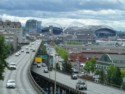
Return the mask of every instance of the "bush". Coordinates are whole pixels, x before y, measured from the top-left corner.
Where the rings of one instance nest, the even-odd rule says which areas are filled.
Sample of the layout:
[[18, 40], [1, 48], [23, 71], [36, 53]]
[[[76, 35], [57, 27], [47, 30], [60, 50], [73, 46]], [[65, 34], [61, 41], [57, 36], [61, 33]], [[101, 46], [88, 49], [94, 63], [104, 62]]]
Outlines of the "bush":
[[94, 81], [94, 78], [91, 76], [87, 75], [84, 75], [80, 77], [83, 78], [87, 80]]

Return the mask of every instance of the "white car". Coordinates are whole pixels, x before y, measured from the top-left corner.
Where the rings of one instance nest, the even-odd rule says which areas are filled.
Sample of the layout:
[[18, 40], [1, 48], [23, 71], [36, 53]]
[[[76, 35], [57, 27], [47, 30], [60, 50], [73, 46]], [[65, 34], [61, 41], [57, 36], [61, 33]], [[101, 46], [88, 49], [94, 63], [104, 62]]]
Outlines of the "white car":
[[41, 67], [41, 63], [37, 63], [37, 67], [40, 68]]
[[8, 88], [15, 88], [16, 87], [15, 80], [8, 80], [6, 86]]
[[72, 73], [71, 78], [74, 79], [78, 79], [78, 75], [74, 73]]
[[14, 55], [17, 56], [21, 55], [20, 54], [20, 52], [18, 52]]
[[44, 71], [44, 73], [48, 73], [48, 68], [45, 68]]
[[87, 86], [86, 82], [82, 80], [78, 80], [77, 84], [76, 85], [76, 89], [81, 90], [87, 90]]
[[10, 69], [16, 69], [16, 64], [14, 63], [10, 63], [9, 66]]

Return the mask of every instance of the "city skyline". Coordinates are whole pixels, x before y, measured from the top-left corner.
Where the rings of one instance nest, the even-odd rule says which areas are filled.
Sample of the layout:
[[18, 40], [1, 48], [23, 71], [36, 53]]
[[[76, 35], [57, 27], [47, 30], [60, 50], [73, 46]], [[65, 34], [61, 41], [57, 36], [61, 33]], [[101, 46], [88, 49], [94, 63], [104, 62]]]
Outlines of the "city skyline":
[[81, 23], [87, 25], [106, 25], [111, 27], [117, 30], [121, 30], [125, 31], [125, 16], [124, 18], [125, 12], [125, 4], [124, 0], [83, 0], [42, 0], [20, 0], [1, 0], [0, 3], [0, 18], [3, 20], [19, 21], [24, 25], [28, 19], [35, 19], [41, 21], [42, 21], [43, 24], [51, 23], [55, 23], [65, 26], [73, 22], [75, 23], [76, 22]]

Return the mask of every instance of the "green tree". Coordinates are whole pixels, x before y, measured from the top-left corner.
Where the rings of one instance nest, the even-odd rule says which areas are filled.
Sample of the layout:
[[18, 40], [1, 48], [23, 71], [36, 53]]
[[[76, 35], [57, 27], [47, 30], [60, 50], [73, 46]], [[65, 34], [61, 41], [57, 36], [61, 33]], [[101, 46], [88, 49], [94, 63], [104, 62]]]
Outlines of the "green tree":
[[3, 80], [4, 79], [3, 75], [4, 69], [7, 65], [7, 63], [5, 61], [6, 57], [7, 58], [9, 51], [8, 45], [6, 44], [4, 39], [3, 35], [0, 35], [0, 80]]
[[100, 77], [99, 78], [102, 83], [104, 83], [105, 80], [106, 82], [106, 76], [104, 71], [102, 70], [101, 69], [99, 75]]
[[47, 54], [46, 49], [46, 45], [45, 47], [43, 42], [40, 47], [41, 47], [40, 51], [44, 54]]
[[63, 65], [63, 71], [68, 72], [66, 73], [71, 73], [72, 71], [72, 64], [69, 62], [64, 62]]
[[116, 68], [115, 77], [113, 78], [113, 82], [117, 85], [121, 85], [122, 81], [121, 72], [119, 68]]
[[84, 68], [89, 74], [91, 69], [90, 66], [91, 68], [91, 62], [90, 61], [86, 61]]
[[120, 69], [114, 66], [114, 65], [110, 65], [112, 66], [109, 66], [107, 73], [107, 79], [109, 83], [117, 85], [121, 85], [122, 81], [122, 77]]
[[95, 70], [96, 61], [94, 57], [93, 57], [88, 61], [86, 61], [84, 68], [89, 74], [91, 70], [91, 72], [92, 72], [96, 71]]
[[95, 70], [96, 61], [94, 57], [93, 56], [90, 60], [91, 64], [91, 69], [90, 69], [93, 73]]
[[125, 77], [125, 69], [121, 69], [121, 74], [122, 78]]
[[114, 74], [116, 70], [115, 66], [114, 65], [110, 65], [107, 71], [107, 79], [108, 83], [112, 83], [113, 81], [112, 80], [114, 76]]
[[66, 63], [68, 60], [68, 53], [64, 48], [57, 46], [56, 47], [56, 52], [57, 52], [60, 57], [61, 55], [61, 59], [62, 57]]

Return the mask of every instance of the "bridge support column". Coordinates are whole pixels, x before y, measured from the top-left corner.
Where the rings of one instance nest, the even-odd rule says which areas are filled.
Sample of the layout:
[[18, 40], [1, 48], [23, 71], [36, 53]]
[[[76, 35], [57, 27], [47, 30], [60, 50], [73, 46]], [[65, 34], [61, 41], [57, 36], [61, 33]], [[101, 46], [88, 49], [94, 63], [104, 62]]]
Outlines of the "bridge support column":
[[53, 83], [52, 88], [53, 93], [51, 94], [54, 94], [55, 85]]
[[51, 84], [49, 81], [47, 88], [48, 86], [48, 94], [50, 94], [51, 90], [50, 92]]
[[60, 86], [59, 90], [60, 94], [62, 94], [62, 88]]

